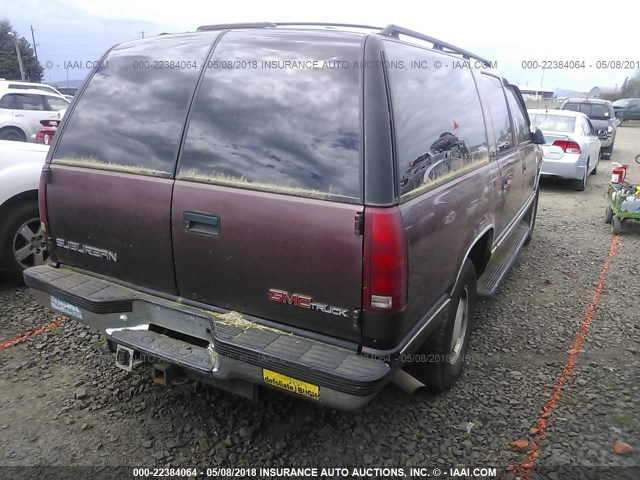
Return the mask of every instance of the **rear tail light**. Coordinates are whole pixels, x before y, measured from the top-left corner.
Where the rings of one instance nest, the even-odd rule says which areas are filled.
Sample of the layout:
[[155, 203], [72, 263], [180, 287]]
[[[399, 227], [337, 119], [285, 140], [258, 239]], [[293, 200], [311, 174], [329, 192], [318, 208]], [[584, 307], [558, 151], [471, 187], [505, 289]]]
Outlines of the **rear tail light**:
[[395, 312], [402, 310], [406, 305], [407, 275], [407, 255], [402, 220], [398, 208], [365, 208], [364, 228], [363, 307], [366, 311]]
[[581, 153], [580, 146], [576, 142], [569, 140], [556, 140], [552, 145], [559, 147], [566, 153]]
[[50, 179], [52, 171], [46, 163], [42, 170], [41, 175], [39, 180], [38, 197], [39, 216], [45, 232], [49, 232], [49, 228], [47, 211], [46, 206], [46, 184], [50, 182]]

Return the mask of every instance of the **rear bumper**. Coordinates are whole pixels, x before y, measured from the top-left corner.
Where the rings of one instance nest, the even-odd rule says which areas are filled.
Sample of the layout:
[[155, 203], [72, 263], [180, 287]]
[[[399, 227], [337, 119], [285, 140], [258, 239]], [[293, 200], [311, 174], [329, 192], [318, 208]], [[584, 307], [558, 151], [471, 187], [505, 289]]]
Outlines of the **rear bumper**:
[[367, 403], [391, 378], [392, 370], [386, 362], [360, 355], [353, 351], [248, 321], [236, 312], [221, 313], [199, 309], [143, 293], [106, 280], [72, 270], [44, 265], [25, 270], [24, 277], [34, 296], [41, 304], [70, 316], [101, 331], [106, 337], [116, 343], [132, 349], [151, 363], [170, 363], [192, 372], [196, 378], [210, 378], [214, 384], [226, 381], [242, 380], [295, 394], [327, 406], [345, 410], [353, 410]]
[[563, 161], [551, 160], [544, 158], [541, 170], [541, 176], [555, 176], [570, 179], [582, 179], [587, 165], [579, 165], [579, 155], [575, 154], [575, 161], [567, 161], [566, 159]]

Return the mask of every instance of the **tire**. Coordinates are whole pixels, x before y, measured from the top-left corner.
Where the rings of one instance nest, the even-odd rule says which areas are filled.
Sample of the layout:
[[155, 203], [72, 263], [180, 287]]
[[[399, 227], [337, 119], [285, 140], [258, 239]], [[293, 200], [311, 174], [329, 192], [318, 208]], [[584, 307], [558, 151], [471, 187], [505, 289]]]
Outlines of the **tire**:
[[622, 229], [622, 222], [620, 218], [616, 216], [614, 216], [612, 220], [612, 230], [613, 234], [620, 234]]
[[624, 121], [622, 118], [618, 117], [616, 117], [616, 124], [617, 126], [621, 126]]
[[472, 329], [476, 302], [476, 272], [472, 262], [468, 258], [464, 264], [457, 283], [454, 288], [446, 319], [437, 328], [418, 351], [419, 356], [425, 355], [426, 361], [413, 363], [409, 366], [408, 371], [433, 391], [442, 392], [450, 389], [459, 377], [462, 371]]
[[610, 206], [607, 206], [605, 210], [605, 215], [604, 219], [605, 223], [609, 224], [612, 222], [613, 216], [613, 211]]
[[43, 234], [41, 230], [37, 203], [32, 201], [18, 204], [10, 208], [6, 214], [5, 220], [0, 227], [0, 266], [9, 280], [22, 284], [23, 280], [22, 272], [26, 268], [44, 263], [48, 260], [48, 256]]
[[530, 209], [525, 218], [529, 226], [529, 231], [527, 237], [525, 241], [525, 245], [530, 243], [533, 237], [533, 236], [537, 214], [538, 205], [539, 197], [539, 186], [535, 194], [535, 198], [533, 203]]
[[611, 157], [614, 145], [613, 144], [608, 147], [602, 148], [600, 152], [600, 158], [605, 159], [611, 159]]
[[588, 173], [589, 166], [587, 163], [587, 167], [584, 172], [583, 177], [580, 181], [580, 179], [576, 180], [573, 181], [573, 186], [574, 190], [579, 191], [583, 191], [586, 189]]
[[0, 130], [0, 140], [19, 141], [26, 142], [27, 140], [26, 135], [19, 128], [11, 127], [7, 127]]

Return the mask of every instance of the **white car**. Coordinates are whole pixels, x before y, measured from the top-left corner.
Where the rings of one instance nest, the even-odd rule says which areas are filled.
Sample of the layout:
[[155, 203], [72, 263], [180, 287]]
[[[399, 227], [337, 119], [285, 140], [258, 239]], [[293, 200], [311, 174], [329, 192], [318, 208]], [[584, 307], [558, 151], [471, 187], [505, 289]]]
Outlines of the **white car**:
[[6, 141], [0, 141], [0, 220], [0, 269], [5, 277], [13, 281], [22, 282], [22, 271], [26, 268], [44, 263], [48, 258], [46, 246], [40, 224], [38, 205], [38, 186], [41, 172], [49, 147], [44, 145]]
[[544, 133], [545, 143], [542, 148], [544, 156], [541, 172], [541, 176], [555, 176], [573, 180], [574, 189], [580, 191], [585, 190], [589, 174], [596, 174], [600, 156], [601, 142], [589, 118], [583, 113], [567, 110], [549, 110], [540, 109], [528, 111], [532, 128], [538, 128]]
[[0, 80], [0, 89], [18, 89], [22, 90], [27, 89], [35, 89], [60, 96], [65, 95], [54, 87], [46, 84], [29, 82], [25, 82], [16, 80], [12, 81], [8, 80]]
[[41, 120], [60, 120], [71, 103], [62, 96], [35, 89], [18, 89], [7, 87], [3, 82], [0, 86], [0, 140], [7, 140], [22, 141], [35, 140], [35, 135], [41, 127]]

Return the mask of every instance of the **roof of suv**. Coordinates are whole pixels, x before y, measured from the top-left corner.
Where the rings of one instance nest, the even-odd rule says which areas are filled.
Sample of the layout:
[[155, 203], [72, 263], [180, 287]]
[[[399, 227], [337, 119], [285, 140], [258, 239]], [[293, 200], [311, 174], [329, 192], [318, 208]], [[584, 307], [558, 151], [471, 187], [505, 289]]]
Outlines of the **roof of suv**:
[[581, 98], [577, 97], [579, 98], [569, 98], [564, 101], [566, 103], [582, 103], [603, 104], [610, 104], [612, 103], [608, 100], [596, 98]]
[[450, 53], [462, 55], [466, 59], [472, 58], [487, 64], [492, 62], [468, 51], [438, 39], [394, 24], [390, 24], [383, 28], [374, 26], [355, 24], [329, 23], [303, 22], [296, 22], [278, 23], [264, 22], [258, 23], [220, 24], [198, 26], [197, 31], [212, 31], [255, 28], [255, 29], [278, 28], [282, 27], [289, 28], [303, 28], [311, 30], [318, 29], [327, 29], [351, 32], [365, 30], [360, 33], [371, 33], [394, 38], [399, 39], [401, 35], [410, 39], [430, 43], [435, 50], [439, 50], [445, 53]]

